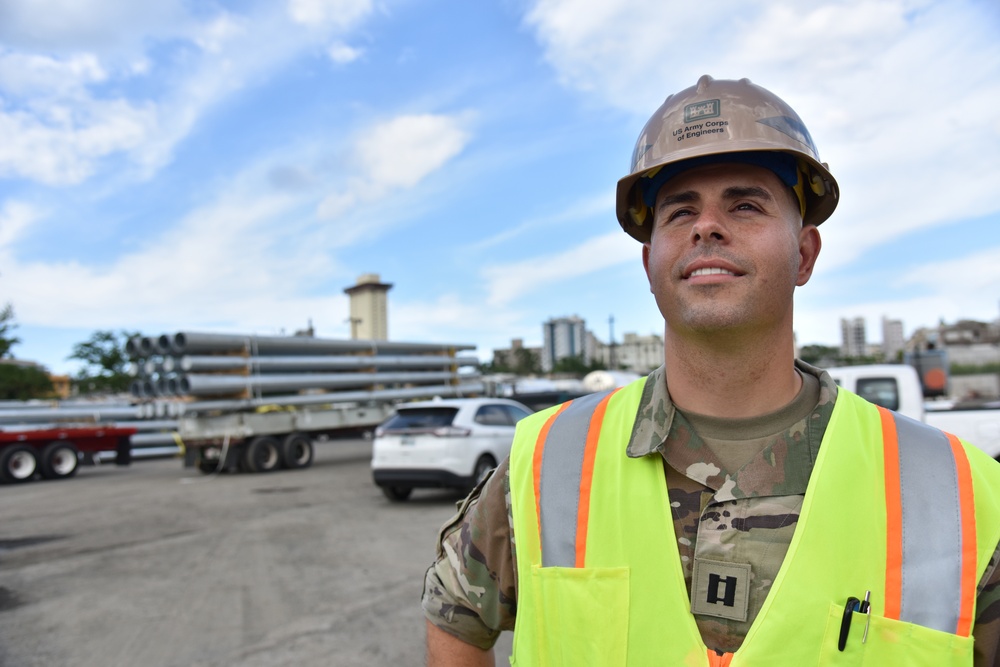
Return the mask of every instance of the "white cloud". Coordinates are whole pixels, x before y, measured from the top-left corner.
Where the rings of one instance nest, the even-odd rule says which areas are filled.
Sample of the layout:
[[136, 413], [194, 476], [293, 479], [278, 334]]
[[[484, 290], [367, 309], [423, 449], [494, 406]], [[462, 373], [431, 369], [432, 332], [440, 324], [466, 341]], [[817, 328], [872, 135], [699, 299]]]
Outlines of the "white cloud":
[[333, 26], [340, 29], [345, 29], [351, 27], [369, 15], [373, 9], [373, 0], [289, 0], [288, 7], [289, 14], [295, 22], [313, 26]]
[[918, 229], [1000, 212], [1000, 202], [993, 194], [1000, 177], [1000, 130], [994, 110], [1000, 105], [1000, 47], [996, 9], [982, 3], [921, 0], [847, 0], [809, 4], [752, 0], [741, 3], [739, 13], [720, 0], [697, 3], [651, 3], [635, 0], [606, 3], [599, 0], [537, 0], [524, 19], [544, 48], [545, 55], [564, 84], [646, 119], [668, 94], [694, 84], [700, 74], [709, 73], [718, 78], [748, 77], [779, 94], [801, 114], [841, 186], [842, 203], [824, 229], [824, 265], [844, 265], [872, 248]]
[[354, 61], [363, 55], [363, 50], [358, 48], [352, 47], [342, 42], [334, 42], [327, 50], [328, 55], [333, 62], [337, 64], [346, 64]]
[[0, 53], [0, 90], [14, 96], [30, 94], [51, 98], [60, 95], [78, 95], [86, 85], [105, 81], [109, 76], [95, 55], [88, 53], [77, 53], [63, 59], [59, 59], [48, 56], [22, 53]]
[[[79, 184], [99, 172], [103, 159], [119, 155], [135, 167], [131, 177], [148, 178], [171, 160], [176, 146], [198, 125], [198, 121], [224, 100], [271, 75], [288, 62], [329, 42], [330, 31], [351, 29], [371, 13], [371, 2], [358, 0], [294, 0], [288, 8], [264, 3], [245, 15], [217, 9], [195, 15], [187, 13], [180, 2], [134, 3], [127, 0], [8, 0], [0, 3], [0, 86], [0, 160], [0, 177], [20, 177], [51, 185]], [[171, 52], [174, 57], [152, 56], [157, 48]], [[132, 89], [150, 91], [147, 98], [135, 96]], [[33, 38], [18, 38], [18, 30]]]
[[[164, 323], [207, 322], [239, 322], [252, 327], [271, 327], [304, 321], [307, 316], [324, 317], [324, 310], [338, 308], [341, 296], [302, 296], [310, 282], [320, 280], [334, 268], [321, 250], [310, 246], [308, 230], [297, 216], [299, 201], [283, 192], [251, 187], [253, 179], [244, 179], [210, 203], [189, 212], [168, 231], [112, 261], [91, 265], [78, 261], [21, 261], [5, 253], [3, 259], [2, 291], [14, 295], [21, 321], [44, 326], [104, 327], [108, 321], [129, 321], [131, 326], [144, 328]], [[24, 233], [32, 218], [30, 209], [8, 205], [0, 216], [0, 241]], [[279, 227], [289, 236], [272, 234]]]
[[[4, 258], [10, 247], [24, 232], [34, 222], [41, 217], [42, 213], [28, 203], [15, 201], [6, 201], [0, 211], [0, 258]], [[0, 271], [4, 268], [0, 263]]]
[[[329, 148], [309, 141], [265, 157], [214, 188], [218, 195], [177, 218], [154, 221], [163, 231], [144, 240], [142, 244], [103, 262], [23, 260], [12, 249], [14, 243], [34, 233], [45, 234], [46, 224], [41, 212], [23, 203], [9, 202], [0, 210], [0, 291], [13, 295], [21, 322], [35, 326], [60, 327], [71, 321], [77, 327], [107, 328], [109, 323], [127, 321], [132, 328], [184, 327], [192, 325], [220, 330], [251, 327], [255, 331], [275, 334], [280, 327], [304, 326], [309, 317], [326, 336], [347, 335], [347, 302], [338, 285], [330, 292], [329, 282], [338, 282], [345, 271], [335, 254], [362, 233], [372, 235], [388, 223], [385, 202], [362, 201], [350, 215], [370, 221], [374, 204], [381, 217], [376, 225], [355, 225], [353, 219], [322, 220], [312, 214], [322, 193], [349, 181], [353, 166], [332, 174], [325, 171]], [[392, 191], [398, 200], [457, 152], [468, 138], [458, 116], [403, 116], [374, 126], [354, 148], [356, 159], [369, 156], [361, 192]], [[400, 155], [413, 169], [404, 178], [386, 169], [372, 152], [371, 138], [385, 131], [390, 137], [409, 126], [415, 141], [400, 147]]]
[[508, 228], [492, 236], [471, 244], [467, 247], [469, 251], [478, 252], [491, 248], [519, 237], [527, 233], [541, 229], [554, 229], [569, 224], [578, 224], [581, 219], [591, 218], [598, 215], [604, 215], [609, 219], [614, 217], [614, 203], [613, 192], [609, 189], [607, 193], [587, 198], [570, 205], [566, 209], [554, 214], [540, 216], [529, 219], [513, 227]]
[[538, 285], [562, 282], [625, 262], [636, 262], [640, 256], [640, 245], [619, 230], [591, 238], [567, 250], [544, 257], [533, 257], [513, 263], [493, 265], [485, 268], [482, 273], [488, 284], [489, 304], [494, 305], [504, 305], [536, 289]]
[[372, 126], [364, 130], [355, 145], [352, 158], [360, 175], [349, 183], [347, 190], [333, 193], [324, 199], [317, 208], [321, 218], [336, 218], [357, 203], [374, 201], [391, 190], [412, 188], [460, 153], [470, 141], [471, 134], [466, 128], [468, 121], [465, 115], [418, 114], [399, 116]]
[[[389, 332], [391, 339], [433, 341], [479, 345], [477, 352], [482, 356], [487, 350], [482, 346], [499, 345], [507, 342], [503, 333], [518, 330], [521, 324], [520, 314], [513, 309], [496, 307], [479, 300], [471, 301], [456, 294], [443, 294], [432, 300], [390, 304]], [[484, 340], [484, 332], [495, 332], [493, 341]]]
[[154, 2], [135, 2], [131, 0], [4, 0], [0, 5], [0, 43], [19, 48], [66, 51], [78, 50], [107, 52], [120, 48], [137, 48], [147, 35], [164, 36], [176, 34], [188, 19], [181, 0], [158, 0]]
[[8, 111], [0, 106], [0, 152], [0, 176], [22, 176], [50, 185], [78, 184], [92, 174], [98, 160], [116, 152], [139, 150], [158, 125], [157, 109], [151, 105], [135, 106], [124, 100], [80, 100], [74, 105], [54, 105], [37, 114], [21, 111]]

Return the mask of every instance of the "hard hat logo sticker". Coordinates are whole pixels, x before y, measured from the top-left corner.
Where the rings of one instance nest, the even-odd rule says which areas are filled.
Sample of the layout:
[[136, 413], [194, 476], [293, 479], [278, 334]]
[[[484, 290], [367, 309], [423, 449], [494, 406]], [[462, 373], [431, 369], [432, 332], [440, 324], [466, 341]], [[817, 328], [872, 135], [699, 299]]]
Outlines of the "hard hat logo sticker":
[[705, 119], [719, 116], [721, 112], [720, 99], [712, 99], [691, 104], [684, 107], [684, 119], [685, 123], [689, 123], [695, 120]]

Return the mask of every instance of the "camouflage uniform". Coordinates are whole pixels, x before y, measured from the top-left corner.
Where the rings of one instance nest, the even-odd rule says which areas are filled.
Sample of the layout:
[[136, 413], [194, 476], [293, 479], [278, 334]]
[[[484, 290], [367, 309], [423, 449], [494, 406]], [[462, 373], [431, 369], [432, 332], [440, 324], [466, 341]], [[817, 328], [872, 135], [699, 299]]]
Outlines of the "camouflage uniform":
[[[663, 458], [675, 531], [689, 596], [695, 559], [749, 563], [751, 567], [747, 619], [729, 619], [695, 613], [696, 623], [707, 646], [720, 651], [736, 651], [761, 607], [790, 544], [810, 474], [833, 407], [837, 389], [829, 375], [797, 361], [799, 372], [811, 374], [819, 379], [819, 398], [814, 408], [787, 429], [766, 439], [754, 456], [731, 473], [670, 400], [663, 367], [653, 372], [647, 382], [627, 450], [630, 457], [660, 454]], [[502, 462], [494, 474], [460, 504], [458, 514], [441, 529], [437, 560], [426, 573], [422, 605], [426, 617], [435, 625], [466, 642], [485, 649], [491, 647], [502, 630], [513, 630], [517, 597], [517, 579], [511, 525], [508, 462]], [[1000, 569], [996, 552], [980, 584], [974, 633], [976, 665], [1000, 665]]]

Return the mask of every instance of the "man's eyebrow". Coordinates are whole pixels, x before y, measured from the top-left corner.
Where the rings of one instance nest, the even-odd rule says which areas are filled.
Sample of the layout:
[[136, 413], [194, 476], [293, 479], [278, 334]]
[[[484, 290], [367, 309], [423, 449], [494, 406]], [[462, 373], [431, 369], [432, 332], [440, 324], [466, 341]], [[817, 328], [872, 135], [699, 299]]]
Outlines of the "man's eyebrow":
[[770, 192], [763, 188], [755, 186], [733, 186], [726, 189], [723, 193], [724, 199], [753, 198], [762, 199], [768, 201], [773, 201], [773, 197]]
[[686, 191], [678, 193], [664, 196], [657, 205], [657, 209], [661, 209], [675, 204], [690, 203], [697, 201], [700, 197], [695, 191]]

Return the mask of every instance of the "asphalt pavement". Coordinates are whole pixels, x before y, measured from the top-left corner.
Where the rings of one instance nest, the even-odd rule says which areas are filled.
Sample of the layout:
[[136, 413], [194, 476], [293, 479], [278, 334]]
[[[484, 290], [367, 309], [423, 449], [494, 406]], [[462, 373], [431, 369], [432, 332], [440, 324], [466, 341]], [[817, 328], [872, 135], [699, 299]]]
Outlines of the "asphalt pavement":
[[[437, 530], [453, 514], [458, 495], [440, 491], [417, 491], [407, 503], [390, 503], [370, 481], [370, 443], [360, 439], [317, 443], [315, 465], [305, 470], [258, 474], [203, 475], [173, 459], [138, 461], [128, 468], [105, 465], [82, 468], [75, 479], [0, 486], [0, 666], [227, 666], [330, 665], [347, 667], [380, 665], [415, 666], [424, 665], [424, 623], [419, 604], [424, 572], [432, 560]], [[505, 664], [510, 648], [509, 632], [498, 643], [497, 664]]]

